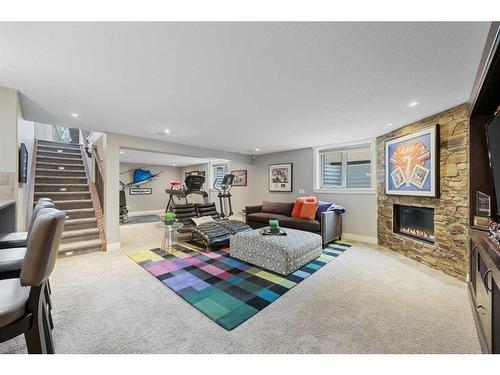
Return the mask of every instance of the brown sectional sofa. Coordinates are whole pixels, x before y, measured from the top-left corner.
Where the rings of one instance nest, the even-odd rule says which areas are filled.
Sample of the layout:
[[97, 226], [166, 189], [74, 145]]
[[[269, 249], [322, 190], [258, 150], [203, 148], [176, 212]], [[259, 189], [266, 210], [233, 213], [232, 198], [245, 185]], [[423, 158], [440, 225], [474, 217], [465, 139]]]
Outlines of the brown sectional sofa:
[[342, 215], [333, 211], [322, 212], [320, 221], [291, 217], [291, 213], [293, 209], [294, 203], [276, 202], [263, 201], [262, 205], [254, 206], [246, 206], [245, 214], [246, 218], [246, 223], [254, 229], [269, 226], [269, 219], [275, 219], [279, 221], [280, 227], [302, 230], [322, 235], [323, 245], [335, 239], [340, 239], [342, 234]]

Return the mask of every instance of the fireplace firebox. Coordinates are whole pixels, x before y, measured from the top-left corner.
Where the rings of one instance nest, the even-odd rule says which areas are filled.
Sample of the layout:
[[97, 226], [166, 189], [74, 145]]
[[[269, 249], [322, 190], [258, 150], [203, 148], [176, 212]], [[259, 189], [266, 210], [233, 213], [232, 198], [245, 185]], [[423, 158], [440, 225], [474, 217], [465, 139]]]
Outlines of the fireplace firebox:
[[403, 235], [411, 237], [415, 239], [430, 243], [434, 243], [434, 208], [407, 206], [395, 204], [393, 207], [393, 232]]

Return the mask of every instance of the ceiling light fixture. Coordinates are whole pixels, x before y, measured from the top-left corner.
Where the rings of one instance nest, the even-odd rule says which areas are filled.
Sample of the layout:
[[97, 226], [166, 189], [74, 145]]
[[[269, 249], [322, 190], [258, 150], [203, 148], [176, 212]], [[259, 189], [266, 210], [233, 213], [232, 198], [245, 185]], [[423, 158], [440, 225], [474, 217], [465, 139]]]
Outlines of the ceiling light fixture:
[[392, 126], [394, 124], [390, 123], [387, 123], [386, 126]]
[[261, 150], [259, 148], [255, 148], [255, 152], [259, 152]]
[[418, 101], [413, 101], [409, 103], [408, 106], [409, 107], [414, 107], [420, 104]]
[[124, 154], [124, 151], [120, 151], [120, 154]]
[[79, 114], [75, 113], [71, 113], [71, 116], [74, 118], [78, 118], [79, 116]]
[[164, 133], [168, 135], [169, 133], [170, 135], [170, 130], [169, 129], [165, 129], [164, 132]]
[[177, 165], [174, 163], [171, 165], [174, 167]]

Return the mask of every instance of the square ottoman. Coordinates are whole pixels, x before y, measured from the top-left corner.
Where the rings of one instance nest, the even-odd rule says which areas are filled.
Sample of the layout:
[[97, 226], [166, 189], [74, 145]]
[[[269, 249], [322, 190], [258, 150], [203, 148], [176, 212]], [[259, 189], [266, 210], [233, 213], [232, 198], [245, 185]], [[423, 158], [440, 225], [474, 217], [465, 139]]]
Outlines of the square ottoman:
[[295, 271], [321, 255], [322, 251], [322, 237], [318, 234], [286, 228], [287, 236], [267, 235], [262, 235], [260, 229], [238, 233], [230, 238], [230, 253], [231, 257], [247, 262], [283, 275], [287, 275]]

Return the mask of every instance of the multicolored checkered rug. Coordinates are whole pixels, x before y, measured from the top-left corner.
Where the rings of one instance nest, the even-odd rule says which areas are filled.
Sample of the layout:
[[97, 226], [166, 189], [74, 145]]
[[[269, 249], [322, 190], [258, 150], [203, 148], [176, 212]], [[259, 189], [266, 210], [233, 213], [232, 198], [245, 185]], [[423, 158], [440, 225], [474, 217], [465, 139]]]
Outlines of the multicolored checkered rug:
[[232, 330], [276, 300], [292, 288], [344, 252], [351, 244], [336, 242], [328, 245], [323, 251], [321, 256], [288, 276], [283, 276], [235, 259], [230, 257], [227, 248], [206, 252], [191, 243], [184, 243], [175, 246], [173, 253], [168, 253], [158, 249], [129, 254], [129, 257], [157, 278], [165, 285], [208, 317], [227, 330]]

